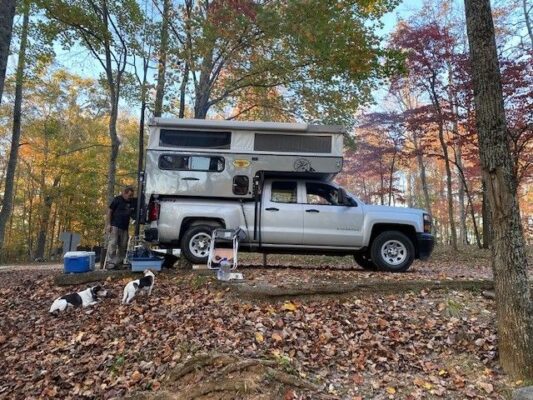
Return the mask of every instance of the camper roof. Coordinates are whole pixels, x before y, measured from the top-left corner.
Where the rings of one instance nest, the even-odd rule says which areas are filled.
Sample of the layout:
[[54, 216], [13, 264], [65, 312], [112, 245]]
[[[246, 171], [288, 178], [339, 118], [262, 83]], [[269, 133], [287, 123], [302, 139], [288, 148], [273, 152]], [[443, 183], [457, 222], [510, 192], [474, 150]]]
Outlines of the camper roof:
[[235, 131], [241, 130], [246, 131], [272, 131], [296, 133], [321, 133], [342, 134], [346, 133], [345, 127], [337, 125], [315, 125], [303, 123], [290, 123], [247, 121], [208, 120], [194, 119], [152, 118], [149, 123], [149, 126], [158, 127], [189, 128], [218, 129], [225, 129]]

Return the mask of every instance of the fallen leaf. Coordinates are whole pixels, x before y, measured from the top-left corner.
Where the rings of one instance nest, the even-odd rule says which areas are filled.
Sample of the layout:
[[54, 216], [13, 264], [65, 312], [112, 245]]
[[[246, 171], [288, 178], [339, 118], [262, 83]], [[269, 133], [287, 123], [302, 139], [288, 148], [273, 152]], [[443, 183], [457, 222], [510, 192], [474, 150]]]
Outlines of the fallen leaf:
[[131, 380], [133, 383], [137, 383], [141, 380], [143, 376], [140, 372], [136, 370], [136, 371], [133, 372], [131, 376]]
[[390, 394], [394, 394], [396, 393], [396, 389], [394, 387], [390, 387], [390, 386], [386, 388], [386, 392]]
[[255, 338], [258, 343], [260, 343], [264, 342], [264, 337], [262, 333], [260, 332], [256, 332], [255, 334]]
[[276, 341], [281, 341], [283, 340], [281, 336], [282, 335], [280, 335], [277, 333], [273, 333], [272, 335], [272, 339], [274, 339]]
[[357, 374], [353, 376], [352, 379], [355, 384], [360, 386], [361, 385], [364, 383], [364, 377], [362, 376], [363, 375]]
[[290, 301], [286, 301], [283, 305], [282, 308], [283, 310], [290, 311], [296, 311], [297, 307], [295, 304]]
[[494, 390], [493, 385], [489, 383], [482, 382], [478, 382], [478, 386], [484, 390], [485, 392], [489, 394], [493, 392]]

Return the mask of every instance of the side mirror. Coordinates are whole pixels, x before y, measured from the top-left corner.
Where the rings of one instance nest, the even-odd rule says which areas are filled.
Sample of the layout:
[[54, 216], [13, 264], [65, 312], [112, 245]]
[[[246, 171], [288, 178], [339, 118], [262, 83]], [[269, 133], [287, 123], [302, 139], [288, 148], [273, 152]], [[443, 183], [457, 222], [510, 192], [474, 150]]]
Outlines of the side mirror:
[[338, 202], [340, 205], [349, 206], [351, 205], [351, 202], [350, 202], [345, 190], [343, 188], [339, 188], [338, 191]]

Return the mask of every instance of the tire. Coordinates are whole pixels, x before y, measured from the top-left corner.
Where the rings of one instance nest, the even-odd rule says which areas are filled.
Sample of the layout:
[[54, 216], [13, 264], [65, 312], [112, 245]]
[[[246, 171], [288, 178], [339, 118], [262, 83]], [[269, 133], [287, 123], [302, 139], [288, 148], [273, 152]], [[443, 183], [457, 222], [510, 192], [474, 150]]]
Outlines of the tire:
[[354, 259], [357, 264], [365, 270], [369, 270], [373, 271], [377, 269], [375, 265], [372, 261], [368, 256], [367, 254], [354, 254]]
[[206, 225], [196, 225], [190, 227], [183, 235], [181, 241], [181, 252], [187, 260], [194, 264], [207, 264], [209, 252], [210, 240], [212, 232], [215, 228], [214, 226]]
[[396, 231], [386, 231], [379, 234], [372, 243], [371, 248], [371, 260], [376, 266], [378, 270], [390, 272], [406, 272], [414, 261], [415, 253], [415, 247], [411, 240], [403, 233]]

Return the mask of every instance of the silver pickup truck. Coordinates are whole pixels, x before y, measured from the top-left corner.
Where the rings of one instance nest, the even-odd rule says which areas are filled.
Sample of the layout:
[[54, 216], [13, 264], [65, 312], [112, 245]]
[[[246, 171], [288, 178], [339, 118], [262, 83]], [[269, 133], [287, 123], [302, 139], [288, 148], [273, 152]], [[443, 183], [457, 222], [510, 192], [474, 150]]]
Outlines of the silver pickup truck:
[[216, 228], [243, 229], [248, 236], [239, 244], [241, 250], [269, 253], [292, 253], [342, 255], [353, 255], [357, 263], [364, 268], [395, 272], [405, 272], [415, 259], [427, 259], [432, 252], [434, 241], [431, 231], [431, 217], [420, 209], [366, 205], [353, 195], [333, 183], [315, 180], [280, 178], [265, 180], [255, 200], [249, 200], [161, 196], [152, 199], [148, 205], [148, 219], [145, 234], [146, 239], [157, 243], [162, 247], [181, 248], [182, 255], [193, 263], [206, 263], [212, 230]]

